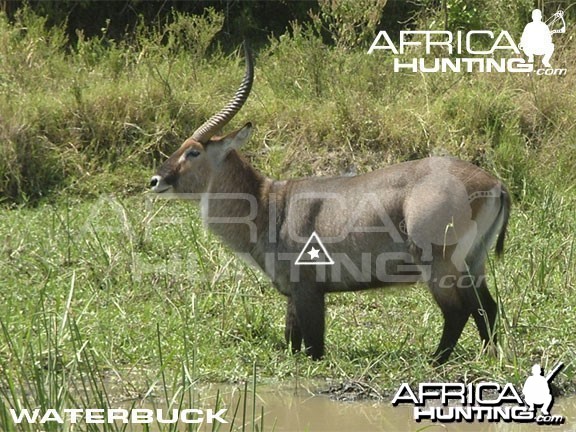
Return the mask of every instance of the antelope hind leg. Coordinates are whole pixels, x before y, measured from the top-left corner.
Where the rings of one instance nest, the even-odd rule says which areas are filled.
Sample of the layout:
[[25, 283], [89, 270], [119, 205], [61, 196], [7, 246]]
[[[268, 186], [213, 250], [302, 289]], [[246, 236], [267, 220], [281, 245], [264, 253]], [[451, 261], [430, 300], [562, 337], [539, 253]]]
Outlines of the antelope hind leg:
[[440, 308], [444, 319], [443, 332], [437, 349], [433, 356], [433, 362], [437, 364], [442, 364], [446, 362], [454, 349], [467, 322], [471, 313], [471, 309], [461, 296], [460, 290], [457, 285], [461, 274], [456, 268], [453, 263], [446, 260], [438, 260], [432, 263], [432, 269], [431, 278], [428, 283], [431, 292], [436, 302]]
[[466, 289], [466, 301], [469, 303], [472, 314], [477, 326], [480, 337], [482, 340], [484, 348], [495, 348], [497, 341], [496, 329], [497, 305], [490, 293], [483, 273], [481, 276], [475, 278], [475, 286]]

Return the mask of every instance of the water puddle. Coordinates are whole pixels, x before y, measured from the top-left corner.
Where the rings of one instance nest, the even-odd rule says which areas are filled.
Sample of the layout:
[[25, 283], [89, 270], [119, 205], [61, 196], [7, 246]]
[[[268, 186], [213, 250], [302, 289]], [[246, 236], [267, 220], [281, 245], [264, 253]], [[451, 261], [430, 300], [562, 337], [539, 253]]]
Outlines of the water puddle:
[[[258, 392], [261, 402], [265, 408], [265, 419], [268, 426], [275, 421], [274, 430], [278, 432], [291, 432], [300, 431], [321, 432], [325, 431], [338, 432], [373, 432], [402, 430], [406, 431], [431, 430], [456, 431], [535, 431], [550, 429], [551, 426], [542, 426], [514, 423], [463, 423], [445, 424], [426, 422], [417, 423], [413, 419], [412, 407], [402, 406], [394, 407], [388, 402], [372, 402], [368, 401], [352, 402], [334, 401], [327, 396], [306, 394], [306, 390], [299, 390], [296, 394], [292, 391], [273, 389], [263, 389]], [[553, 413], [563, 415], [568, 419], [563, 426], [552, 426], [555, 431], [575, 431], [575, 423], [569, 419], [576, 418], [576, 398], [557, 399]]]
[[[388, 402], [363, 401], [345, 402], [333, 400], [327, 395], [318, 395], [319, 390], [326, 390], [327, 384], [321, 385], [316, 384], [302, 385], [258, 386], [256, 396], [255, 422], [258, 426], [256, 430], [260, 430], [261, 414], [264, 414], [264, 431], [287, 432], [362, 432], [435, 430], [442, 431], [478, 431], [482, 432], [499, 431], [576, 431], [576, 424], [572, 419], [576, 418], [576, 397], [558, 398], [553, 408], [553, 414], [565, 416], [566, 421], [563, 425], [551, 426], [539, 426], [535, 424], [497, 422], [445, 423], [417, 422], [413, 420], [413, 410], [411, 406], [402, 406], [394, 407]], [[246, 408], [241, 396], [240, 387], [228, 385], [210, 385], [203, 388], [199, 393], [200, 397], [194, 402], [195, 408], [214, 408], [215, 393], [219, 392], [221, 400], [228, 409], [225, 418], [230, 421], [236, 404], [240, 407], [234, 423], [233, 430], [242, 430], [242, 411], [246, 409], [245, 422], [245, 430], [252, 431], [253, 395], [249, 389], [246, 399]], [[162, 406], [136, 403], [135, 407], [162, 408]], [[202, 431], [212, 430], [212, 425], [204, 424], [197, 430]], [[230, 424], [222, 424], [218, 430], [231, 431]], [[145, 430], [133, 425], [126, 430], [137, 431]], [[152, 426], [149, 430], [162, 430]], [[184, 424], [180, 430], [185, 430]]]

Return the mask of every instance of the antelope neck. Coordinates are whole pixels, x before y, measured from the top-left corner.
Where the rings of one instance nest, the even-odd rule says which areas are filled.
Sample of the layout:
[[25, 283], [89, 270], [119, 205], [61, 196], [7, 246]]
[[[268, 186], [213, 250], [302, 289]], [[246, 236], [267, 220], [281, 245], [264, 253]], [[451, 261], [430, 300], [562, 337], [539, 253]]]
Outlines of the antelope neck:
[[267, 227], [267, 204], [266, 195], [272, 181], [261, 174], [256, 170], [236, 151], [232, 150], [215, 173], [211, 177], [207, 192], [202, 196], [202, 219], [209, 229], [220, 237], [229, 246], [237, 252], [250, 252], [259, 238]]

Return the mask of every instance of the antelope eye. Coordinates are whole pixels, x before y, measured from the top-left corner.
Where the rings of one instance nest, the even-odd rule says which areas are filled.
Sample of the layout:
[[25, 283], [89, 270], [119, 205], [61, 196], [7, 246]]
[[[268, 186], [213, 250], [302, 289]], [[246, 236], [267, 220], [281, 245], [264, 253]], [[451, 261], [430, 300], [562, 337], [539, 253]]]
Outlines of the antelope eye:
[[186, 154], [186, 158], [192, 158], [196, 157], [200, 155], [200, 151], [195, 149], [190, 149]]

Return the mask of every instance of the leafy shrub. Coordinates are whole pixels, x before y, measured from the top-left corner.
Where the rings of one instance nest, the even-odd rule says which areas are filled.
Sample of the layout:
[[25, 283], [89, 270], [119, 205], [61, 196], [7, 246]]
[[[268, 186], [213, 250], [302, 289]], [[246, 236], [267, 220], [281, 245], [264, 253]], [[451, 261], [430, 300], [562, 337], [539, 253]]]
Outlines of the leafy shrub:
[[[574, 179], [569, 159], [574, 153], [574, 129], [571, 124], [576, 104], [573, 77], [528, 77], [521, 75], [393, 74], [388, 56], [366, 54], [361, 41], [370, 35], [346, 26], [345, 22], [376, 22], [368, 13], [336, 2], [324, 2], [319, 16], [304, 24], [295, 21], [288, 32], [273, 38], [256, 55], [256, 79], [252, 97], [227, 131], [245, 119], [253, 121], [258, 129], [246, 152], [264, 172], [279, 177], [341, 173], [354, 169], [361, 173], [394, 162], [437, 154], [450, 154], [486, 166], [506, 179], [517, 196], [530, 192], [537, 178]], [[23, 9], [12, 22], [0, 14], [0, 196], [6, 202], [33, 202], [63, 188], [85, 195], [122, 190], [144, 190], [146, 179], [156, 163], [174, 150], [194, 129], [226, 102], [237, 86], [244, 67], [241, 51], [226, 55], [217, 47], [207, 48], [224, 23], [221, 15], [209, 9], [201, 16], [187, 16], [176, 13], [166, 26], [146, 27], [143, 22], [136, 32], [118, 40], [111, 39], [107, 28], [91, 39], [79, 32], [76, 44], [69, 43], [62, 28], [47, 26], [46, 19]], [[572, 66], [574, 48], [566, 44], [556, 54], [557, 61]], [[326, 30], [336, 46], [326, 44]]]

